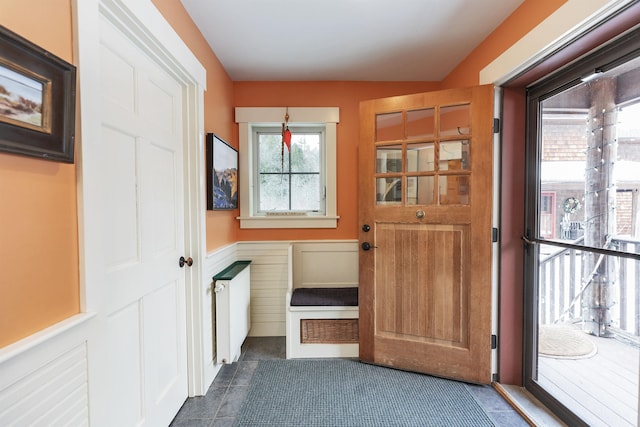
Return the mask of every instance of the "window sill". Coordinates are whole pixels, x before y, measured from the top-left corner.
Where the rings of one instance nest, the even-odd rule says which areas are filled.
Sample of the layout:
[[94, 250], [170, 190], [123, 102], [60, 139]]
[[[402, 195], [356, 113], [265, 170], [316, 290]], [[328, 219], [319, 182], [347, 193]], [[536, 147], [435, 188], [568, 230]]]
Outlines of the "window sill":
[[249, 217], [237, 217], [240, 221], [240, 229], [257, 229], [280, 228], [337, 228], [337, 222], [340, 216], [254, 216]]

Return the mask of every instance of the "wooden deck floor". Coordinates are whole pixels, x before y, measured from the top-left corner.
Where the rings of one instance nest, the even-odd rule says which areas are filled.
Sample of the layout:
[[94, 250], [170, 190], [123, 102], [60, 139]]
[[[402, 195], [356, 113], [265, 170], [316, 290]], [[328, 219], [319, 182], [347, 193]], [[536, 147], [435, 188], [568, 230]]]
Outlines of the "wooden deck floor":
[[597, 354], [590, 358], [573, 360], [539, 357], [538, 370], [538, 382], [557, 399], [591, 426], [636, 426], [638, 419], [638, 389], [640, 358], [640, 349], [609, 338], [590, 337], [597, 346]]

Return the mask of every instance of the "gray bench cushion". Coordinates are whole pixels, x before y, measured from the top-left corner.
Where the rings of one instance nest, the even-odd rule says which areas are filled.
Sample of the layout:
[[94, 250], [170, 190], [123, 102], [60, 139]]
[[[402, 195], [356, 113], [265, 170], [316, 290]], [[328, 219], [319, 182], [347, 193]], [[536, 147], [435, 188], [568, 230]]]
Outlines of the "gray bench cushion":
[[358, 287], [350, 287], [346, 288], [295, 288], [291, 300], [291, 306], [358, 306]]

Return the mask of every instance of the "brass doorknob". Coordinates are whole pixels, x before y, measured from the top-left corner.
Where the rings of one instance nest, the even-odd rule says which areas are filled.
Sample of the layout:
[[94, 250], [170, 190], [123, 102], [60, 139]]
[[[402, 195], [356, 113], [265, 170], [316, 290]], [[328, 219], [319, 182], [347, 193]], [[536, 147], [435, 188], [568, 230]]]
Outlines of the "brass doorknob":
[[417, 210], [415, 216], [416, 214], [416, 218], [421, 219], [425, 217], [425, 212], [422, 210]]
[[190, 257], [189, 256], [186, 260], [184, 257], [185, 256], [181, 256], [179, 260], [179, 265], [182, 269], [183, 268], [185, 264], [190, 267], [191, 266], [193, 265], [193, 259]]

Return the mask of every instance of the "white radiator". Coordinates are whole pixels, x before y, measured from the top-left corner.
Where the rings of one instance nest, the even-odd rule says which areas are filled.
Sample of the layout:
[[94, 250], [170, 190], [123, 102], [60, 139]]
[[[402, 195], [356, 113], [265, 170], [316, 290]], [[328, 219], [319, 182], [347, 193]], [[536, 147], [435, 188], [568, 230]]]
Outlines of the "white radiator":
[[238, 359], [241, 353], [241, 346], [248, 334], [251, 325], [250, 316], [250, 261], [237, 261], [230, 266], [213, 277], [215, 286], [216, 312], [217, 363], [232, 363]]

